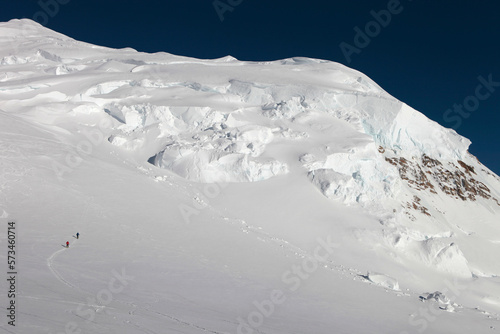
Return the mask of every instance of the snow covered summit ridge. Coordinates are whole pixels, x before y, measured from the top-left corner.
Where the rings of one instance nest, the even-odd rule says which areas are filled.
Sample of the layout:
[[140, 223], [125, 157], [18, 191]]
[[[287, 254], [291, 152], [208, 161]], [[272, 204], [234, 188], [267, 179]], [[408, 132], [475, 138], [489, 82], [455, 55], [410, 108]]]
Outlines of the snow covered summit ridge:
[[[137, 87], [166, 89], [175, 87], [195, 91], [175, 103], [218, 110], [224, 106], [239, 109], [257, 108], [266, 112], [270, 117], [289, 119], [313, 112], [323, 112], [344, 120], [371, 136], [376, 144], [388, 148], [437, 157], [463, 158], [470, 143], [452, 130], [444, 129], [418, 112], [390, 96], [364, 74], [333, 62], [304, 58], [294, 58], [269, 62], [242, 62], [230, 57], [213, 60], [201, 60], [162, 53], [150, 54], [140, 53], [130, 49], [114, 50], [79, 42], [45, 28], [28, 19], [10, 21], [0, 25], [3, 49], [1, 65], [18, 65], [24, 63], [36, 64], [46, 74], [51, 72], [57, 75], [79, 72], [83, 73], [116, 72], [126, 73], [127, 80], [96, 82], [101, 91], [87, 91], [89, 97], [98, 93], [108, 93], [119, 88], [123, 91]], [[217, 95], [212, 102], [206, 99], [202, 105], [187, 100], [210, 92]], [[6, 73], [2, 82], [12, 82], [12, 74]], [[40, 76], [26, 76], [22, 77], [42, 80]], [[20, 44], [26, 52], [18, 53]], [[69, 96], [74, 96], [76, 92], [67, 92]], [[185, 69], [192, 65], [192, 70]]]

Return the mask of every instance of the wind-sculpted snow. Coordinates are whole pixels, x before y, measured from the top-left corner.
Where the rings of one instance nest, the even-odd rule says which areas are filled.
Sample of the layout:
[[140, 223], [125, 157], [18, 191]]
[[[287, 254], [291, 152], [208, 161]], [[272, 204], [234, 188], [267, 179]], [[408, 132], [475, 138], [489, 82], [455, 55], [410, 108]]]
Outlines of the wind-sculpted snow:
[[177, 174], [190, 180], [204, 182], [248, 182], [265, 180], [275, 176], [284, 174], [288, 172], [287, 165], [276, 160], [260, 157], [264, 151], [267, 144], [273, 141], [273, 132], [269, 128], [253, 126], [249, 126], [236, 129], [223, 131], [212, 128], [194, 136], [190, 140], [178, 141], [167, 146], [154, 157], [154, 164], [160, 167], [172, 170]]
[[[59, 90], [73, 101], [84, 100], [93, 102], [103, 109], [132, 109], [136, 107], [120, 97], [134, 97], [138, 101], [150, 103], [149, 110], [136, 110], [137, 116], [131, 116], [128, 120], [120, 119], [130, 128], [137, 128], [146, 124], [137, 124], [152, 115], [157, 116], [167, 107], [184, 107], [187, 114], [196, 107], [209, 108], [215, 113], [225, 113], [222, 117], [249, 108], [256, 108], [252, 113], [260, 113], [274, 120], [287, 120], [289, 127], [300, 114], [320, 111], [347, 122], [372, 137], [377, 145], [410, 153], [426, 154], [437, 158], [453, 156], [462, 159], [470, 143], [450, 130], [445, 130], [419, 113], [393, 98], [368, 78], [360, 73], [335, 63], [304, 58], [294, 58], [281, 61], [260, 63], [238, 62], [233, 58], [222, 61], [203, 61], [164, 54], [143, 54], [128, 50], [118, 51], [84, 44], [55, 33], [43, 38], [36, 33], [46, 32], [23, 22], [28, 32], [25, 38], [33, 47], [24, 47], [22, 52], [10, 54], [5, 50], [1, 63], [7, 67], [36, 64], [40, 71], [29, 76], [32, 83], [27, 89], [21, 77], [9, 79], [8, 85], [0, 85], [1, 94], [15, 95], [38, 87], [37, 81], [50, 82], [50, 75], [71, 76], [77, 73], [93, 79], [92, 85], [84, 91], [73, 91], [55, 84], [60, 81], [55, 78], [53, 90]], [[8, 33], [14, 23], [5, 23], [2, 28], [8, 45]], [[203, 123], [205, 127], [211, 127], [210, 122], [191, 118], [191, 124]], [[101, 58], [106, 52], [116, 56], [112, 59]], [[179, 114], [175, 116], [186, 120], [186, 116]], [[10, 43], [15, 43], [13, 34]], [[97, 76], [104, 72], [110, 75]], [[197, 131], [204, 131], [199, 125]], [[164, 122], [158, 120], [159, 127]], [[107, 77], [115, 78], [110, 82]]]
[[455, 308], [460, 308], [460, 305], [458, 305], [451, 300], [442, 293], [438, 291], [437, 291], [433, 293], [425, 293], [419, 298], [424, 302], [435, 302], [439, 308], [439, 309], [444, 310], [448, 312], [455, 312]]
[[388, 289], [398, 291], [399, 289], [399, 285], [397, 280], [384, 274], [377, 273], [373, 272], [366, 274], [365, 278], [371, 282], [378, 285]]

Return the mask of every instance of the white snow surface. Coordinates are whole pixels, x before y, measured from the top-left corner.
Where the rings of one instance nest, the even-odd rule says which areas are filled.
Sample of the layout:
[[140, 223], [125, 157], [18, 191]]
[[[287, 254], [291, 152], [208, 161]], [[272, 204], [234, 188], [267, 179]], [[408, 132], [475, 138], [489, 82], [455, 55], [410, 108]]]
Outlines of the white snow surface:
[[[431, 120], [390, 95], [362, 73], [333, 62], [299, 57], [268, 62], [242, 62], [230, 56], [209, 61], [162, 53], [148, 54], [129, 49], [112, 49], [79, 42], [24, 19], [0, 24], [0, 218], [5, 232], [8, 221], [16, 221], [18, 270], [16, 327], [8, 325], [5, 315], [0, 327], [7, 333], [388, 333], [495, 333], [500, 325], [500, 263], [496, 257], [500, 250], [500, 179], [467, 152], [471, 141]], [[7, 235], [0, 233], [2, 263], [7, 263]], [[9, 303], [4, 292], [3, 310]], [[2, 291], [9, 290], [3, 279]], [[70, 248], [61, 247], [69, 240]]]

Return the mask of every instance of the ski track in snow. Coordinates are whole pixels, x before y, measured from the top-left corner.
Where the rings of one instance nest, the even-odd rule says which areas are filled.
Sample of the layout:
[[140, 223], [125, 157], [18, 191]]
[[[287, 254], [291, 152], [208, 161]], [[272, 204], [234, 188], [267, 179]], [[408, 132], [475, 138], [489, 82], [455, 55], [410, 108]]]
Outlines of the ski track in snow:
[[[249, 225], [242, 219], [232, 219], [221, 215], [222, 219], [231, 223], [229, 224], [236, 225], [241, 224], [240, 230], [244, 233], [247, 234], [251, 233], [255, 235], [257, 239], [263, 242], [269, 242], [274, 244], [283, 249], [284, 252], [293, 255], [298, 261], [307, 258], [313, 258], [313, 256], [306, 251], [284, 239], [272, 235], [262, 230], [262, 228]], [[350, 277], [354, 280], [361, 280], [362, 272], [357, 269], [345, 266], [340, 264], [336, 264], [333, 260], [326, 260], [320, 263], [326, 269], [337, 272], [346, 277]]]
[[[140, 306], [136, 304], [130, 303], [125, 303], [131, 306], [135, 307], [135, 309], [128, 312], [130, 316], [134, 316], [137, 308], [143, 311], [161, 316], [179, 324], [193, 328], [204, 332], [216, 334], [227, 334], [224, 332], [220, 332], [203, 327], [197, 325], [180, 319], [172, 315], [167, 314], [151, 310], [145, 307]], [[58, 280], [65, 285], [73, 289], [80, 290], [78, 287], [72, 284], [62, 277], [62, 276], [54, 267], [54, 261], [57, 256], [62, 252], [67, 250], [65, 247], [59, 250], [54, 252], [47, 260], [47, 265], [50, 270], [57, 280]], [[133, 326], [146, 333], [153, 334], [157, 334], [157, 333], [145, 327], [133, 322], [127, 319], [124, 323]], [[263, 333], [264, 332], [256, 331], [259, 333]], [[176, 332], [183, 333], [178, 331]]]
[[[225, 217], [219, 211], [219, 214], [223, 220], [228, 222], [232, 225], [241, 225], [240, 230], [246, 234], [254, 234], [259, 241], [266, 242], [271, 242], [283, 249], [284, 252], [292, 255], [298, 260], [313, 257], [306, 251], [284, 239], [272, 235], [262, 230], [262, 228], [249, 225], [242, 219]], [[362, 272], [355, 268], [345, 266], [341, 264], [337, 264], [334, 260], [329, 259], [320, 263], [323, 268], [332, 272], [335, 272], [345, 278], [363, 283], [372, 285], [378, 288], [383, 288], [386, 292], [394, 294], [399, 297], [408, 297], [414, 299], [418, 299], [422, 294], [422, 292], [417, 292], [410, 289], [398, 290], [394, 290], [377, 285], [377, 284], [366, 279]], [[489, 318], [493, 317], [499, 320], [500, 315], [492, 313], [492, 314], [482, 312], [476, 307], [467, 307], [463, 305], [458, 306], [464, 310], [477, 311], [481, 313], [486, 317]], [[217, 212], [216, 208], [210, 207], [213, 211]]]
[[67, 248], [63, 248], [53, 253], [47, 260], [47, 265], [48, 267], [52, 273], [60, 282], [73, 289], [80, 290], [80, 289], [63, 278], [59, 272], [54, 268], [54, 263], [53, 265], [54, 260], [58, 254], [66, 250], [67, 250]]
[[[249, 225], [242, 219], [235, 218], [231, 218], [224, 216], [214, 207], [210, 206], [211, 210], [218, 213], [223, 220], [234, 226], [238, 226], [242, 233], [255, 236], [259, 240], [263, 242], [269, 242], [279, 247], [285, 252], [299, 260], [312, 257], [308, 252], [282, 238], [274, 236], [266, 232], [260, 227]], [[135, 308], [127, 313], [135, 318], [137, 309], [138, 310], [166, 318], [171, 322], [177, 323], [183, 326], [196, 329], [202, 332], [217, 334], [228, 334], [225, 332], [221, 332], [203, 327], [183, 320], [173, 315], [151, 310], [150, 308], [138, 305], [134, 303], [124, 303], [131, 307]], [[324, 269], [337, 273], [346, 278], [367, 284], [377, 285], [365, 279], [364, 280], [362, 272], [357, 269], [335, 263], [334, 260], [327, 260], [321, 263]], [[59, 254], [67, 249], [63, 248], [54, 252], [47, 260], [47, 265], [54, 276], [63, 284], [73, 289], [80, 290], [80, 289], [63, 278], [61, 274], [54, 268], [54, 261]], [[417, 298], [422, 294], [408, 289], [405, 291], [395, 291], [390, 289], [384, 288], [388, 292], [392, 292], [399, 296]], [[152, 334], [159, 334], [148, 328], [130, 320], [124, 320], [125, 324], [132, 326], [145, 333]], [[481, 312], [481, 310], [474, 308], [460, 305], [462, 309]], [[266, 334], [266, 333], [255, 329], [256, 333]], [[168, 329], [180, 333], [184, 333], [180, 330]], [[495, 317], [499, 315], [492, 315]]]

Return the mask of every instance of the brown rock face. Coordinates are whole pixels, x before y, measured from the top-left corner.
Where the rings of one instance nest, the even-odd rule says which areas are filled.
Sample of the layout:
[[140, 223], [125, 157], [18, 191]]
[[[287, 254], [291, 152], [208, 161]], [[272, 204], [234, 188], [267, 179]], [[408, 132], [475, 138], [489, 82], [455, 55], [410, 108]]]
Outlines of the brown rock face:
[[[500, 206], [500, 201], [492, 196], [490, 190], [485, 184], [475, 179], [477, 175], [474, 167], [466, 164], [465, 162], [459, 160], [456, 164], [450, 162], [446, 166], [438, 160], [432, 158], [424, 154], [420, 159], [416, 158], [410, 161], [402, 157], [385, 157], [386, 161], [398, 168], [401, 179], [405, 180], [410, 187], [419, 191], [428, 190], [432, 193], [437, 194], [436, 188], [438, 188], [444, 193], [457, 199], [475, 201], [478, 196], [495, 201]], [[420, 201], [417, 196], [414, 202], [408, 206], [429, 215], [426, 208], [420, 205]], [[385, 149], [379, 147], [379, 153], [386, 153]]]

